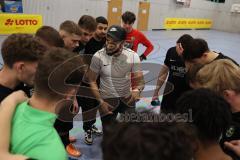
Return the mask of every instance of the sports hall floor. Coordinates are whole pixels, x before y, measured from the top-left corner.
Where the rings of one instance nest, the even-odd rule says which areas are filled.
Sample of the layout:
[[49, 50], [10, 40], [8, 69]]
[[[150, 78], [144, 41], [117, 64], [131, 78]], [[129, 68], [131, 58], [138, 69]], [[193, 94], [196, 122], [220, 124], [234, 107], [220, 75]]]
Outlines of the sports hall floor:
[[[159, 69], [163, 63], [167, 49], [175, 45], [177, 39], [183, 34], [189, 34], [196, 38], [202, 38], [207, 40], [210, 49], [215, 51], [220, 52], [232, 58], [240, 64], [240, 34], [223, 32], [212, 30], [175, 30], [171, 31], [149, 31], [145, 33], [154, 45], [154, 51], [148, 56], [148, 60], [143, 63], [154, 63], [159, 65]], [[101, 137], [94, 137], [94, 141], [93, 145], [89, 146], [84, 143], [84, 134], [83, 132], [81, 119], [79, 114], [76, 118], [74, 122], [74, 127], [71, 131], [71, 135], [75, 136], [77, 138], [77, 142], [75, 143], [76, 147], [80, 148], [82, 155], [78, 160], [101, 160], [102, 155], [101, 152]], [[150, 96], [154, 93], [150, 92], [155, 88], [152, 84], [156, 84], [156, 79], [158, 75], [158, 71], [155, 70], [152, 74], [146, 74], [145, 79], [146, 83], [145, 86], [145, 90], [149, 91], [147, 96], [143, 99], [140, 100], [137, 104], [137, 109], [151, 109], [153, 108], [149, 105], [151, 100]], [[101, 127], [101, 123], [98, 117], [97, 123], [96, 123], [98, 127]], [[139, 49], [139, 54], [143, 52], [144, 47], [141, 46]], [[0, 43], [2, 42], [4, 37], [0, 35]], [[155, 112], [159, 110], [159, 108], [154, 108]], [[76, 158], [72, 158], [73, 160], [77, 160]], [[0, 60], [1, 64], [2, 62], [1, 58]]]

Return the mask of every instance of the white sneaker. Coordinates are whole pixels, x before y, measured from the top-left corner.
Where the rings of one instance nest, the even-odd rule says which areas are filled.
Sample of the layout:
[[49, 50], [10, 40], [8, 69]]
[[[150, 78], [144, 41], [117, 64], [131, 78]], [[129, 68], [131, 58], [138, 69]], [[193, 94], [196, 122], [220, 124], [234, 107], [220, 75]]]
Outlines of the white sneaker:
[[92, 132], [91, 130], [87, 130], [85, 133], [85, 143], [89, 145], [92, 145], [93, 141]]
[[104, 133], [94, 125], [92, 127], [92, 133], [98, 135], [96, 136], [100, 136]]

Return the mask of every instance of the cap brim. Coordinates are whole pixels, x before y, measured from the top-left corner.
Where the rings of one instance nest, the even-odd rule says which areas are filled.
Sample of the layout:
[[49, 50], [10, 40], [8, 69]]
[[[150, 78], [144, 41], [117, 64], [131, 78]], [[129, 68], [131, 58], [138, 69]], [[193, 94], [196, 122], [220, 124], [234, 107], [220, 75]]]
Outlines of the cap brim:
[[115, 35], [111, 33], [107, 33], [107, 35], [111, 37], [114, 41], [123, 41]]

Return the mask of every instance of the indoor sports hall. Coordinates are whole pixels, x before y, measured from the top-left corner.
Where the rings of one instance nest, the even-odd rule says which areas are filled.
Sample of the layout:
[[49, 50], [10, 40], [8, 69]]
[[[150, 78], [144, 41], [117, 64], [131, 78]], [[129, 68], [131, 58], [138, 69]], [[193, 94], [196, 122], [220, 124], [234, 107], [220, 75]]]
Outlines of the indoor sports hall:
[[46, 160], [192, 160], [240, 160], [240, 9], [240, 0], [0, 0], [0, 67], [0, 160], [25, 160], [29, 159]]

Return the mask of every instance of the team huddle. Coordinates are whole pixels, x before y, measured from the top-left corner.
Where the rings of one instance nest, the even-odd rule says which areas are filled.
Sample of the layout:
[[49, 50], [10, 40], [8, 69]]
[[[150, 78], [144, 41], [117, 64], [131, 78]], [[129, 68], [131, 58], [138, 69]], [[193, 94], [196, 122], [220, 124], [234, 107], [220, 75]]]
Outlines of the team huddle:
[[[124, 160], [128, 159], [135, 160], [143, 159], [160, 160], [210, 160], [215, 159], [220, 160], [237, 160], [240, 156], [240, 69], [238, 63], [223, 54], [210, 50], [206, 41], [200, 38], [195, 38], [188, 34], [184, 34], [176, 41], [176, 45], [168, 49], [163, 65], [159, 69], [159, 73], [151, 104], [155, 106], [161, 106], [161, 113], [155, 113], [147, 110], [140, 114], [136, 109], [136, 103], [141, 99], [145, 84], [142, 68], [142, 61], [148, 61], [148, 55], [153, 51], [154, 47], [150, 40], [141, 32], [132, 27], [136, 19], [134, 13], [127, 11], [122, 16], [122, 26], [116, 25], [108, 26], [108, 20], [102, 16], [95, 18], [89, 15], [82, 15], [77, 23], [69, 20], [64, 21], [57, 30], [50, 26], [43, 26], [39, 28], [35, 35], [25, 34], [13, 34], [7, 37], [2, 44], [1, 51], [4, 64], [0, 72], [0, 130], [2, 135], [0, 139], [0, 159], [9, 160], [24, 160], [28, 159], [47, 160], [67, 160], [69, 155], [77, 158], [83, 154], [79, 148], [75, 147], [76, 137], [71, 137], [69, 132], [73, 127], [74, 116], [81, 114], [85, 136], [83, 141], [88, 145], [92, 145], [94, 140], [93, 135], [103, 136], [101, 148], [102, 146], [103, 160]], [[175, 115], [183, 115], [191, 112], [191, 120], [182, 121], [177, 120], [173, 121], [165, 120], [160, 122], [153, 119], [153, 115], [158, 117], [162, 114]], [[127, 115], [144, 116], [144, 118], [127, 120], [123, 118], [119, 121], [119, 115], [123, 117]], [[99, 113], [102, 124], [102, 131], [94, 124]], [[160, 90], [166, 81], [169, 85], [165, 86], [162, 99], [160, 99]], [[146, 47], [143, 53], [138, 52], [139, 43]]]

